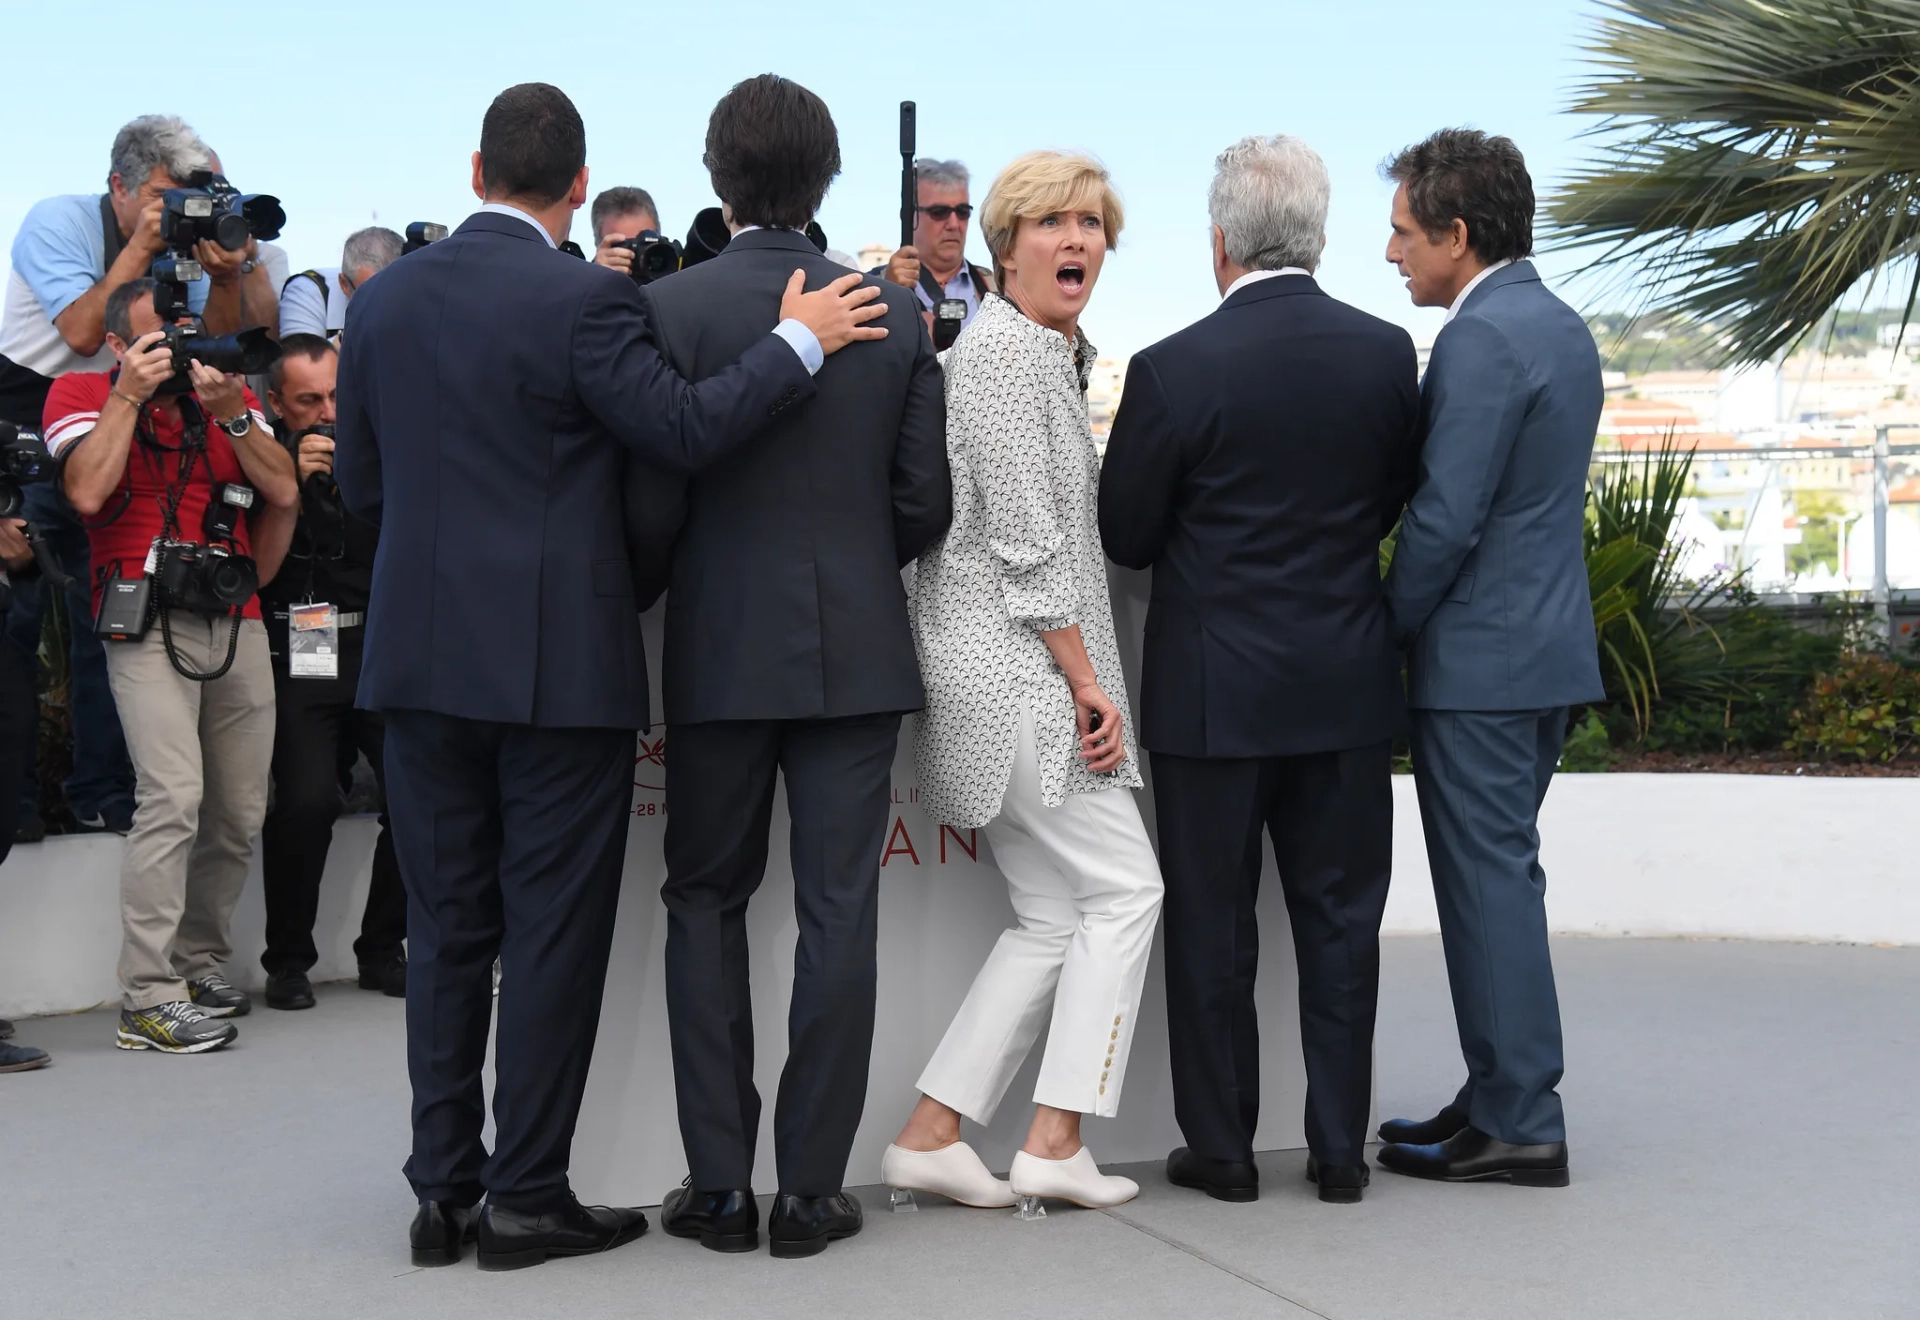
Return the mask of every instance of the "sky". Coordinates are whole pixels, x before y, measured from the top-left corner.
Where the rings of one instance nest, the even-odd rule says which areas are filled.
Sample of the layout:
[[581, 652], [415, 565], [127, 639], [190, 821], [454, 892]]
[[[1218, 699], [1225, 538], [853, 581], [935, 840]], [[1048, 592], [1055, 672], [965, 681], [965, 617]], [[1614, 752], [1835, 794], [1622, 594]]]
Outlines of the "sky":
[[[43, 195], [101, 191], [114, 131], [139, 113], [177, 112], [201, 132], [241, 189], [280, 196], [290, 219], [282, 240], [296, 269], [337, 264], [342, 239], [365, 223], [458, 222], [474, 209], [469, 165], [486, 105], [504, 86], [537, 79], [565, 88], [585, 118], [592, 190], [623, 183], [651, 190], [674, 237], [713, 199], [700, 158], [708, 112], [733, 82], [769, 70], [798, 80], [826, 99], [840, 132], [844, 169], [818, 217], [836, 249], [898, 239], [898, 103], [917, 101], [921, 153], [966, 161], [980, 202], [994, 173], [1017, 154], [1040, 146], [1089, 150], [1105, 161], [1126, 204], [1127, 224], [1082, 323], [1103, 354], [1129, 354], [1205, 315], [1218, 303], [1210, 266], [1205, 198], [1216, 153], [1247, 133], [1294, 133], [1328, 162], [1333, 195], [1321, 282], [1331, 294], [1430, 337], [1442, 313], [1413, 307], [1383, 254], [1392, 187], [1377, 175], [1382, 158], [1440, 126], [1471, 125], [1515, 138], [1543, 197], [1590, 149], [1587, 120], [1564, 112], [1586, 71], [1580, 46], [1601, 11], [1594, 0], [1479, 0], [1451, 7], [1428, 0], [1213, 0], [1204, 4], [969, 1], [965, 4], [765, 3], [614, 7], [571, 0], [253, 5], [218, 23], [210, 10], [154, 11], [146, 39], [119, 19], [111, 72], [76, 77], [75, 9], [43, 0], [0, 0], [0, 28], [15, 119], [8, 184], [0, 193], [0, 231], [8, 245], [27, 209]], [[1542, 269], [1564, 292], [1577, 261], [1549, 255]], [[204, 33], [219, 56], [199, 64], [178, 56]], [[583, 209], [573, 237], [591, 244]], [[976, 231], [968, 255], [987, 259]]]

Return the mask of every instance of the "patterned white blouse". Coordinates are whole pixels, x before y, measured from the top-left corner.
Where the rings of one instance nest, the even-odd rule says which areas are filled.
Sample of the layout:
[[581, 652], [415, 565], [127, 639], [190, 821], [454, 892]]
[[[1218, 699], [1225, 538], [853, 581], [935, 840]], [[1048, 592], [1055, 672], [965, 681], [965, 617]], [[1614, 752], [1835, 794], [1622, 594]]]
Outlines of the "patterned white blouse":
[[[1070, 794], [1141, 785], [1096, 518], [1098, 464], [1084, 391], [1095, 353], [1082, 334], [1076, 343], [1026, 317], [1011, 302], [994, 294], [943, 358], [947, 409], [947, 443], [953, 482], [953, 518], [949, 531], [918, 560], [909, 608], [927, 700], [915, 723], [915, 749], [924, 807], [938, 822], [976, 828], [997, 816], [1009, 781], [1023, 705], [1034, 716], [1044, 800], [1056, 807]], [[1121, 711], [1127, 758], [1115, 772], [1094, 774], [1081, 761], [1071, 690], [1039, 634], [1078, 623], [1099, 685]]]

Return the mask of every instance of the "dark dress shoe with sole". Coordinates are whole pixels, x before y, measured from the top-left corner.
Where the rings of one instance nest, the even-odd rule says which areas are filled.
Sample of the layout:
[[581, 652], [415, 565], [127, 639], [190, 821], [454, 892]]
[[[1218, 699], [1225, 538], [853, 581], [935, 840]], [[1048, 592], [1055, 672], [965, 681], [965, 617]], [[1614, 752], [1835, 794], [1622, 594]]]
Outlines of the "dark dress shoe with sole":
[[465, 1245], [475, 1240], [478, 1219], [472, 1208], [447, 1202], [422, 1202], [409, 1230], [412, 1264], [418, 1267], [433, 1267], [457, 1264], [462, 1259]]
[[1422, 1145], [1438, 1144], [1445, 1141], [1467, 1128], [1470, 1120], [1468, 1114], [1452, 1105], [1448, 1105], [1433, 1118], [1423, 1121], [1392, 1119], [1382, 1123], [1378, 1130], [1380, 1141], [1391, 1144]]
[[863, 1226], [863, 1213], [858, 1199], [843, 1191], [829, 1196], [805, 1197], [783, 1192], [776, 1197], [768, 1222], [769, 1253], [776, 1258], [808, 1257], [824, 1251], [831, 1242], [857, 1235]]
[[1540, 1144], [1514, 1144], [1500, 1141], [1470, 1126], [1442, 1143], [1421, 1145], [1389, 1144], [1378, 1152], [1377, 1159], [1383, 1168], [1410, 1176], [1448, 1182], [1471, 1182], [1504, 1179], [1517, 1186], [1544, 1187], [1567, 1187], [1570, 1182], [1567, 1147], [1565, 1141]]
[[647, 1220], [638, 1208], [584, 1207], [570, 1193], [565, 1204], [542, 1212], [519, 1211], [489, 1203], [479, 1214], [477, 1264], [484, 1270], [512, 1270], [541, 1264], [551, 1257], [597, 1254], [615, 1249], [640, 1237], [647, 1229]]
[[690, 1180], [666, 1195], [662, 1205], [660, 1218], [663, 1231], [672, 1236], [697, 1240], [708, 1249], [728, 1253], [753, 1251], [759, 1246], [759, 1216], [757, 1203], [751, 1190], [702, 1191], [692, 1188]]
[[316, 1002], [312, 984], [307, 974], [302, 971], [290, 971], [268, 976], [264, 993], [264, 1000], [269, 1007], [278, 1010], [301, 1010], [313, 1008]]
[[1257, 1170], [1251, 1162], [1225, 1161], [1199, 1155], [1186, 1146], [1172, 1150], [1166, 1161], [1166, 1177], [1173, 1185], [1203, 1191], [1212, 1198], [1226, 1202], [1243, 1203], [1257, 1201], [1259, 1194]]
[[1319, 1198], [1322, 1202], [1340, 1204], [1359, 1203], [1363, 1198], [1363, 1189], [1370, 1184], [1370, 1170], [1365, 1164], [1350, 1166], [1322, 1165], [1316, 1157], [1309, 1154], [1305, 1175], [1308, 1182], [1317, 1184]]

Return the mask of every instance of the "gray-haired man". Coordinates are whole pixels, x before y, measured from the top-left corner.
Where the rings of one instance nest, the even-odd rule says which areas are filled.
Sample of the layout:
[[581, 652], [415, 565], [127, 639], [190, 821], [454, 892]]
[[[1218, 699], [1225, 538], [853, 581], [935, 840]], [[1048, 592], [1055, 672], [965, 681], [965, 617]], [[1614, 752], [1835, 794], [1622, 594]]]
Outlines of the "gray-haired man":
[[913, 245], [898, 249], [884, 266], [869, 272], [915, 290], [924, 312], [930, 316], [937, 301], [956, 298], [968, 304], [964, 324], [977, 314], [982, 296], [993, 290], [989, 272], [966, 261], [965, 250], [973, 208], [969, 200], [969, 173], [962, 162], [919, 158], [915, 163], [917, 202]]
[[327, 338], [338, 334], [344, 327], [347, 304], [355, 290], [401, 255], [404, 243], [400, 235], [391, 229], [375, 226], [356, 231], [345, 240], [340, 267], [303, 271], [288, 278], [280, 295], [280, 337], [304, 334]]
[[1330, 181], [1321, 158], [1296, 137], [1245, 138], [1220, 155], [1209, 199], [1218, 310], [1133, 357], [1100, 478], [1099, 519], [1106, 554], [1125, 567], [1154, 569], [1140, 696], [1140, 743], [1150, 751], [1165, 889], [1163, 924], [1175, 1115], [1188, 1144], [1168, 1157], [1168, 1180], [1230, 1202], [1256, 1199], [1260, 1063], [1255, 1001], [1263, 830], [1269, 836], [1289, 915], [1298, 973], [1310, 1177], [1323, 1201], [1358, 1202], [1363, 1194], [1382, 915], [1391, 865], [1391, 742], [1400, 714], [1399, 660], [1378, 568], [1378, 542], [1394, 523], [1414, 475], [1418, 400], [1414, 349], [1407, 332], [1327, 296], [1313, 277], [1324, 243]]

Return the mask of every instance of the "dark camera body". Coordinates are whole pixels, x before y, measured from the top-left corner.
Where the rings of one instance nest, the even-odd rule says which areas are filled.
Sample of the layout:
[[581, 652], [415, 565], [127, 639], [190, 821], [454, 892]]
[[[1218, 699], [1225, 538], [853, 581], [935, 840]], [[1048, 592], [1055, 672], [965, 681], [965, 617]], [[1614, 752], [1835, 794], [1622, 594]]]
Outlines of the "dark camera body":
[[24, 502], [23, 486], [53, 480], [57, 467], [37, 432], [0, 420], [0, 517], [17, 517]]
[[157, 395], [179, 395], [189, 393], [193, 388], [189, 370], [190, 361], [197, 360], [210, 367], [230, 374], [253, 375], [265, 373], [281, 356], [281, 349], [264, 327], [256, 327], [230, 335], [206, 335], [187, 325], [173, 324], [162, 329], [173, 360], [174, 375], [159, 387]]
[[611, 245], [628, 250], [634, 255], [629, 274], [635, 282], [643, 285], [677, 272], [682, 265], [682, 246], [651, 229]]
[[266, 195], [242, 194], [223, 175], [198, 170], [189, 178], [187, 187], [164, 190], [162, 197], [161, 237], [175, 253], [189, 252], [200, 241], [212, 241], [228, 251], [240, 251], [251, 238], [271, 240], [281, 233], [287, 218], [277, 198]]
[[260, 586], [255, 561], [224, 546], [164, 540], [156, 545], [158, 562], [154, 578], [161, 591], [164, 605], [207, 615], [224, 616], [245, 606]]

